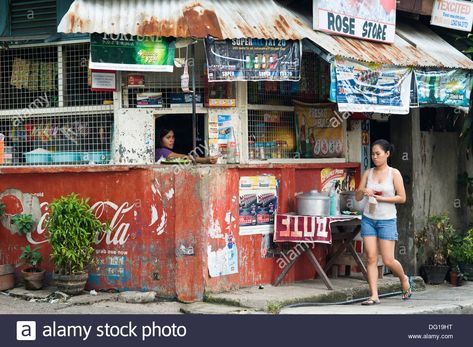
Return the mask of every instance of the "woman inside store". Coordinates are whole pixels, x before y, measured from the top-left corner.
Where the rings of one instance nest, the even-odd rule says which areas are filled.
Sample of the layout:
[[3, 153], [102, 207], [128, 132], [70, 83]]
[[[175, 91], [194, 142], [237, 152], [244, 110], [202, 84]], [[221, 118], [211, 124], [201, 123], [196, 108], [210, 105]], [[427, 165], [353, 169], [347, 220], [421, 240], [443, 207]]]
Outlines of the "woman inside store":
[[403, 180], [399, 170], [388, 166], [388, 158], [393, 154], [394, 146], [386, 140], [381, 139], [373, 142], [371, 156], [375, 167], [368, 170], [364, 173], [356, 193], [356, 200], [360, 201], [367, 196], [368, 202], [364, 210], [361, 223], [361, 234], [363, 238], [365, 255], [367, 260], [368, 281], [371, 295], [362, 305], [372, 305], [380, 303], [377, 285], [378, 274], [377, 261], [378, 253], [380, 253], [385, 266], [389, 268], [393, 274], [400, 279], [402, 290], [402, 301], [410, 298], [412, 294], [412, 279], [405, 274], [401, 264], [394, 258], [395, 243], [398, 239], [397, 226], [397, 213], [395, 204], [403, 204], [406, 200], [406, 195]]
[[218, 158], [214, 156], [206, 157], [200, 157], [197, 155], [199, 151], [205, 152], [199, 148], [195, 149], [192, 153], [188, 155], [176, 153], [173, 150], [175, 141], [175, 137], [174, 132], [172, 129], [163, 128], [158, 130], [157, 134], [158, 138], [158, 145], [156, 149], [155, 156], [155, 161], [162, 159], [168, 160], [177, 159], [186, 159], [195, 163], [208, 164], [215, 164]]

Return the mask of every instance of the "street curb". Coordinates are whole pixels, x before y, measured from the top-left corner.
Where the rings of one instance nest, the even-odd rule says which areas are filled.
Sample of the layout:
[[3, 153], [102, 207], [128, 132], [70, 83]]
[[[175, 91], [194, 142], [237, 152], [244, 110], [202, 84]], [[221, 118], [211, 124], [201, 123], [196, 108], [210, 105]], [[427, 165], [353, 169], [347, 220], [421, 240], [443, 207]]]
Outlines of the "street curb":
[[[264, 304], [263, 310], [269, 313], [278, 314], [282, 308], [289, 305], [305, 303], [326, 303], [328, 304], [366, 298], [371, 294], [367, 283], [356, 287], [347, 289], [328, 291], [322, 294], [302, 296], [296, 298], [276, 300], [267, 300]], [[207, 293], [204, 297], [204, 302], [216, 304], [221, 304], [257, 310], [261, 311], [261, 307], [252, 306], [242, 303], [243, 299], [237, 298], [216, 297], [217, 293]], [[379, 295], [392, 293], [401, 292], [401, 288], [400, 284], [397, 280], [395, 283], [383, 283], [378, 285]], [[422, 278], [418, 276], [413, 277], [415, 289], [413, 290], [418, 291], [425, 291], [425, 284]]]

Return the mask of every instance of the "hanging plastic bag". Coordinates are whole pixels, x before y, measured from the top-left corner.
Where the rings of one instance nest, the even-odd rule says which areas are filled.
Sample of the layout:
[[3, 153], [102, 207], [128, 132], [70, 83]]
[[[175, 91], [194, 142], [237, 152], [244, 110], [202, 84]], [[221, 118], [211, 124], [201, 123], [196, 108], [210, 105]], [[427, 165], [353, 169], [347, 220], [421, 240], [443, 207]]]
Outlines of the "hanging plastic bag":
[[189, 82], [188, 63], [188, 48], [186, 48], [186, 58], [184, 67], [184, 71], [181, 77], [181, 88], [184, 93], [189, 93], [190, 91], [189, 86]]

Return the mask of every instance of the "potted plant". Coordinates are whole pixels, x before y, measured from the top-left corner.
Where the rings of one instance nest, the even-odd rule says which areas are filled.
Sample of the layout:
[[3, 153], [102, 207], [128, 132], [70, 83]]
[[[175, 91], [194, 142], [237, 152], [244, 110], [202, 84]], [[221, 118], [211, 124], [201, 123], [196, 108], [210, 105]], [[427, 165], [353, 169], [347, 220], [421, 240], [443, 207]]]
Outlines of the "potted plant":
[[461, 286], [463, 282], [464, 281], [468, 280], [468, 275], [460, 270], [460, 269], [459, 265], [453, 265], [450, 271], [450, 283], [454, 286]]
[[[21, 271], [24, 280], [25, 288], [29, 290], [37, 290], [42, 288], [43, 286], [45, 270], [39, 267], [43, 259], [39, 251], [40, 247], [37, 247], [32, 249], [30, 245], [20, 248], [22, 249], [22, 253], [19, 259], [25, 262], [29, 267]], [[20, 263], [18, 266], [22, 265], [24, 263]]]
[[446, 214], [432, 216], [423, 230], [415, 235], [415, 241], [417, 248], [417, 256], [425, 260], [424, 264], [421, 268], [421, 275], [426, 283], [433, 284], [439, 284], [443, 283], [450, 267], [447, 265], [448, 251], [448, 237], [456, 232], [451, 224], [448, 215]]
[[[15, 283], [14, 272], [14, 266], [10, 264], [0, 264], [0, 291], [7, 290], [13, 288]], [[4, 214], [6, 208], [5, 204], [1, 201], [0, 202], [0, 218], [2, 218]]]
[[11, 220], [12, 224], [16, 226], [18, 229], [19, 234], [24, 235], [25, 235], [33, 231], [34, 225], [35, 224], [33, 218], [31, 214], [18, 214], [13, 216]]
[[72, 193], [70, 195], [61, 197], [53, 201], [49, 206], [49, 218], [46, 223], [49, 234], [49, 240], [51, 248], [51, 259], [55, 266], [55, 271], [53, 274], [53, 278], [59, 290], [72, 295], [80, 294], [83, 291], [88, 278], [88, 266], [94, 262], [94, 244], [99, 232], [106, 230], [101, 221], [96, 218], [91, 209], [88, 203], [88, 199], [79, 198], [78, 194]]
[[[40, 247], [32, 249], [30, 245], [21, 248], [22, 253], [19, 259], [24, 262], [17, 264], [18, 267], [25, 263], [29, 266], [21, 271], [25, 286], [26, 289], [31, 290], [37, 290], [42, 288], [44, 280], [45, 270], [40, 268], [39, 267], [43, 259], [39, 251]], [[22, 235], [25, 235], [33, 231], [35, 223], [31, 214], [19, 214], [12, 217], [12, 223], [18, 228], [18, 232]]]

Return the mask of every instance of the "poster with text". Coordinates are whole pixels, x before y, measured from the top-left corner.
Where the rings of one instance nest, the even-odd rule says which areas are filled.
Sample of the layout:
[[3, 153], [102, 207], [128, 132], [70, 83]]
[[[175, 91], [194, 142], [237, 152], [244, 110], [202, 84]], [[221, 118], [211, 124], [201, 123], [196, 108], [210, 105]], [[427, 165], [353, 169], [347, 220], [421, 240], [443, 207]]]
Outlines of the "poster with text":
[[242, 38], [244, 39], [220, 40], [206, 39], [205, 44], [207, 60], [208, 76], [209, 82], [226, 81], [262, 81], [266, 80], [271, 81], [300, 81], [300, 72], [302, 49], [301, 41], [282, 40], [274, 39], [260, 39]]
[[412, 76], [412, 70], [409, 68], [387, 67], [371, 64], [363, 64], [345, 59], [337, 59], [336, 64], [337, 90], [337, 102], [340, 112], [372, 112], [394, 114], [409, 114], [410, 92]]
[[269, 176], [241, 176], [239, 184], [239, 235], [248, 235], [272, 233], [273, 229], [274, 219], [278, 204], [278, 198], [277, 189], [278, 183], [275, 176], [267, 175]]
[[142, 71], [165, 72], [173, 72], [175, 51], [175, 39], [162, 37], [145, 37], [126, 35], [96, 34], [91, 34], [91, 55], [90, 68], [94, 69], [128, 71]]
[[310, 104], [295, 102], [296, 128], [297, 150], [301, 158], [336, 158], [343, 157], [344, 149], [344, 141], [343, 122], [340, 117], [336, 115], [333, 104]]
[[444, 0], [435, 0], [431, 18], [431, 24], [452, 29], [470, 32], [472, 30], [473, 22], [473, 3], [470, 1]]
[[419, 105], [444, 105], [454, 107], [469, 107], [470, 97], [473, 79], [472, 78], [472, 72], [465, 70], [447, 70], [427, 71], [415, 70], [415, 76], [417, 84], [417, 96]]
[[335, 34], [388, 43], [393, 43], [395, 38], [396, 18], [396, 0], [313, 0], [313, 29]]

